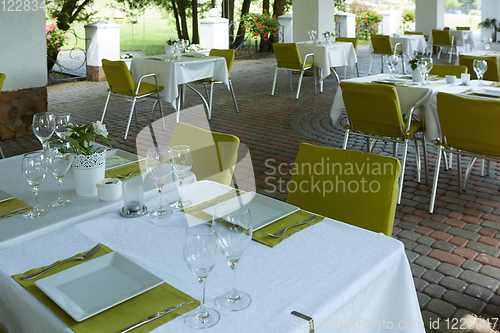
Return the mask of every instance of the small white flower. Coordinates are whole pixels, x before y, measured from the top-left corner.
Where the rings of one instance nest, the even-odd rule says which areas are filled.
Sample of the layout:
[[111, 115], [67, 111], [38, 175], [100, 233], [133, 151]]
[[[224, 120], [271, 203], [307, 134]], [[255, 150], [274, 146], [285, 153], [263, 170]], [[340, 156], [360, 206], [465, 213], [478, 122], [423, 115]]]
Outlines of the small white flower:
[[108, 136], [108, 132], [106, 128], [106, 125], [104, 124], [100, 121], [97, 121], [92, 123], [93, 128], [95, 129], [98, 135], [103, 135], [101, 136], [106, 137]]
[[[65, 137], [69, 136], [75, 132], [71, 129], [70, 128], [66, 128], [66, 132], [64, 134]], [[67, 127], [68, 126], [73, 126], [73, 124], [72, 123], [68, 123]]]

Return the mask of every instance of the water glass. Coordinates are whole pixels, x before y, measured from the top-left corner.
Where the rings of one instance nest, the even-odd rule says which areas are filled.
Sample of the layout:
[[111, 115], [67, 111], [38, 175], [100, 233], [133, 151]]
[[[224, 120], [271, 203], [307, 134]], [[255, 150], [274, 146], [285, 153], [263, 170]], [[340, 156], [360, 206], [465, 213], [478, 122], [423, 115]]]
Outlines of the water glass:
[[425, 80], [427, 85], [429, 85], [428, 77], [429, 73], [433, 67], [433, 59], [429, 57], [424, 59], [425, 61]]
[[55, 130], [55, 119], [54, 114], [50, 113], [43, 112], [34, 114], [32, 124], [32, 128], [35, 135], [41, 143], [43, 148], [46, 149], [45, 141], [49, 139], [53, 134]]
[[62, 185], [63, 179], [72, 164], [74, 157], [73, 151], [70, 143], [62, 140], [55, 140], [47, 144], [45, 155], [46, 155], [46, 162], [49, 169], [58, 181], [59, 186], [59, 196], [57, 200], [49, 204], [49, 208], [55, 209], [69, 207], [72, 203], [72, 201], [68, 199], [63, 199], [62, 190]]
[[478, 78], [479, 78], [478, 87], [482, 87], [484, 85], [483, 82], [483, 76], [484, 74], [487, 70], [487, 62], [484, 60], [475, 59], [473, 62], [473, 68]]
[[492, 38], [485, 37], [484, 39], [483, 37], [483, 42], [485, 46], [485, 49], [488, 50], [490, 49], [492, 42]]
[[34, 208], [30, 211], [23, 214], [23, 217], [27, 219], [34, 219], [39, 218], [44, 216], [49, 212], [45, 209], [38, 207], [38, 188], [41, 181], [45, 178], [46, 170], [46, 158], [43, 152], [36, 152], [34, 153], [29, 153], [24, 155], [22, 162], [22, 173], [24, 177], [28, 183], [32, 188], [35, 198], [35, 204]]
[[146, 168], [148, 173], [158, 189], [159, 205], [157, 208], [149, 211], [149, 216], [156, 219], [163, 219], [168, 217], [172, 214], [172, 210], [163, 206], [162, 199], [162, 193], [163, 187], [167, 181], [171, 176], [170, 148], [167, 146], [160, 146], [156, 147], [152, 147], [148, 149], [146, 159]]
[[396, 66], [398, 62], [398, 56], [396, 55], [391, 55], [386, 57], [386, 61], [389, 68], [390, 76], [390, 78], [395, 78], [395, 74]]
[[191, 151], [190, 147], [186, 145], [180, 145], [172, 147], [171, 151], [171, 155], [172, 167], [176, 177], [179, 183], [178, 189], [179, 193], [179, 200], [170, 203], [170, 207], [182, 209], [191, 205], [191, 201], [184, 198], [182, 191], [182, 187], [184, 184], [184, 180], [187, 173], [191, 168], [193, 163]]
[[70, 123], [70, 114], [58, 114], [60, 115], [55, 115], [55, 133], [59, 138], [63, 138], [64, 137], [66, 132], [67, 132], [67, 128], [66, 128]]

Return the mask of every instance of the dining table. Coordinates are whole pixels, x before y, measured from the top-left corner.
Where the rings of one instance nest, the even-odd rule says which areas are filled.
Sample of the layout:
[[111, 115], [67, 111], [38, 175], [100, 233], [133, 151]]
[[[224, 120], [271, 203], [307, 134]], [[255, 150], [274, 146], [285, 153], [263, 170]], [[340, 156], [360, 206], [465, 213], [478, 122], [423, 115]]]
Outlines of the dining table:
[[[423, 35], [397, 35], [395, 36], [391, 36], [391, 42], [394, 47], [398, 43], [402, 45], [403, 53], [407, 55], [411, 60], [415, 54], [420, 53], [425, 54], [427, 46], [427, 42]], [[370, 46], [371, 48], [371, 43]]]
[[[395, 239], [328, 218], [297, 232], [273, 247], [253, 240], [246, 249], [236, 269], [236, 287], [251, 295], [252, 303], [244, 311], [228, 312], [219, 309], [220, 321], [204, 332], [309, 332], [310, 321], [290, 314], [295, 311], [314, 319], [315, 332], [329, 332], [333, 329], [372, 332], [388, 331], [401, 332], [425, 332], [411, 272], [403, 243]], [[167, 220], [152, 220], [146, 216], [132, 219], [123, 217], [113, 210], [26, 241], [17, 243], [0, 250], [0, 306], [0, 322], [10, 329], [9, 333], [31, 332], [44, 333], [72, 332], [72, 322], [67, 323], [58, 316], [67, 317], [59, 311], [57, 315], [17, 282], [12, 276], [68, 257], [91, 248], [97, 243], [101, 243], [156, 276], [185, 297], [199, 299], [201, 287], [183, 259], [183, 245], [187, 227], [207, 221], [178, 209]], [[222, 255], [208, 276], [206, 288], [206, 305], [215, 309], [214, 299], [229, 289], [231, 279], [230, 269]], [[235, 190], [215, 182], [204, 180], [185, 186], [184, 194], [195, 206]], [[88, 319], [114, 329], [96, 328], [91, 333], [117, 331], [145, 317], [137, 308], [112, 322], [105, 321], [112, 308]], [[159, 323], [154, 327], [136, 332], [190, 332], [181, 314], [165, 323]], [[165, 192], [165, 201], [175, 199], [175, 191]], [[157, 204], [157, 197], [144, 201], [148, 205]], [[166, 297], [158, 305], [161, 310], [161, 303], [172, 304]], [[106, 281], [95, 281], [96, 289]], [[268, 205], [272, 206], [275, 199], [268, 198]], [[126, 306], [133, 298], [117, 306]], [[78, 265], [90, 264], [94, 258]], [[85, 279], [75, 275], [74, 279]]]
[[303, 58], [307, 54], [314, 53], [315, 64], [320, 73], [320, 91], [323, 92], [323, 82], [331, 73], [330, 69], [333, 69], [333, 72], [336, 76], [340, 83], [340, 79], [335, 71], [335, 67], [344, 67], [344, 78], [345, 80], [347, 67], [354, 69], [357, 63], [357, 55], [352, 43], [348, 42], [335, 42], [327, 44], [323, 43], [319, 44], [310, 42], [298, 42], [297, 45], [301, 55]]
[[[206, 56], [202, 54], [184, 54], [177, 60], [166, 55], [149, 56], [147, 57], [133, 56], [130, 69], [135, 83], [144, 75], [154, 73], [158, 80], [158, 84], [164, 88], [160, 93], [163, 100], [171, 104], [177, 112], [177, 123], [180, 119], [180, 99], [177, 97], [184, 94], [182, 92], [186, 84], [200, 96], [208, 111], [208, 105], [204, 96], [189, 84], [195, 81], [210, 78], [223, 82], [229, 90], [229, 76], [225, 58], [216, 56]], [[152, 84], [156, 83], [153, 77], [148, 77], [144, 81]]]

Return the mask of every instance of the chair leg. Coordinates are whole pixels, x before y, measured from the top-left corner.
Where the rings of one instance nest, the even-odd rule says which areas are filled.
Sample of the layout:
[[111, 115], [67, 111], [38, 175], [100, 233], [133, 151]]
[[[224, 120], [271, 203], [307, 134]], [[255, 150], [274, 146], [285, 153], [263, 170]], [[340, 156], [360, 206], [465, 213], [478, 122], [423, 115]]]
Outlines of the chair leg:
[[398, 144], [397, 142], [393, 142], [393, 157], [398, 158]]
[[406, 163], [408, 143], [408, 139], [405, 139], [404, 141], [403, 160], [401, 164], [402, 168], [401, 172], [399, 188], [398, 200], [398, 204], [402, 203], [401, 202], [401, 198], [403, 185], [404, 179], [404, 175]]
[[417, 170], [417, 182], [420, 183], [421, 181], [421, 168], [420, 153], [417, 139], [415, 137], [413, 140], [415, 147], [415, 154]]
[[229, 79], [229, 81], [230, 91], [231, 91], [234, 103], [235, 104], [236, 112], [239, 113], [239, 110], [235, 96], [234, 90], [231, 79]]
[[317, 96], [317, 77], [316, 68], [317, 67], [313, 66], [314, 77], [315, 93]]
[[135, 106], [136, 102], [136, 98], [134, 97], [132, 104], [132, 107], [130, 111], [128, 122], [124, 138], [126, 141], [128, 134], [130, 125], [134, 111]]
[[425, 184], [427, 185], [431, 184], [429, 182], [429, 172], [427, 154], [427, 149], [425, 136], [423, 132], [422, 133], [422, 141], [423, 151], [425, 174]]
[[384, 57], [385, 56], [381, 55], [381, 73], [383, 73], [384, 67]]
[[347, 66], [344, 66], [344, 78], [343, 76], [344, 80], [347, 78]]
[[101, 119], [101, 123], [103, 123], [104, 117], [107, 109], [111, 94], [111, 90], [110, 92], [109, 90], [107, 98], [103, 112]]
[[481, 170], [480, 174], [482, 178], [483, 177], [485, 176], [485, 170], [484, 172], [485, 166], [485, 161], [483, 158], [481, 161]]
[[3, 160], [5, 157], [1, 148], [0, 146], [0, 154], [2, 157]]
[[439, 51], [438, 52], [437, 58], [439, 61], [440, 57], [442, 51], [442, 47], [438, 47]]
[[477, 158], [473, 157], [470, 161], [465, 173], [463, 188], [463, 190], [466, 190], [466, 187], [468, 183], [468, 179], [470, 178], [470, 175], [472, 171], [472, 169]]
[[209, 105], [208, 114], [208, 119], [211, 120], [212, 107], [213, 99], [214, 82], [211, 82], [210, 87]]
[[347, 147], [348, 140], [349, 134], [349, 129], [346, 129], [345, 132], [344, 140], [343, 145], [343, 147], [341, 148], [346, 149]]
[[358, 64], [357, 62], [356, 65], [357, 77], [359, 77], [359, 73]]
[[461, 171], [461, 167], [462, 155], [460, 154], [456, 154], [458, 155], [457, 162], [457, 168], [458, 182], [458, 186], [459, 194], [462, 194], [462, 182]]
[[292, 71], [288, 71], [289, 77], [290, 90], [291, 92], [293, 91], [292, 82]]
[[277, 72], [278, 68], [276, 65], [275, 72], [273, 83], [272, 92], [272, 96], [274, 96], [275, 92], [276, 81], [277, 77]]
[[296, 99], [300, 98], [299, 97], [301, 86], [304, 72], [303, 68], [300, 73], [298, 85]]
[[208, 89], [205, 81], [203, 84], [204, 88], [207, 98], [208, 99], [210, 98]]
[[439, 146], [438, 151], [438, 158], [436, 164], [435, 173], [433, 182], [433, 186], [432, 190], [431, 199], [429, 206], [429, 213], [433, 214], [434, 207], [437, 191], [437, 187], [438, 183], [440, 166], [442, 153], [442, 146]]
[[368, 75], [370, 75], [372, 66], [373, 58], [374, 58], [374, 54], [372, 54], [371, 57], [369, 69]]
[[160, 113], [162, 120], [163, 126], [163, 130], [165, 130], [165, 124], [164, 115], [163, 111], [162, 104], [161, 100], [160, 95], [161, 94], [157, 93], [158, 101], [160, 108]]
[[450, 52], [449, 59], [449, 63], [451, 63], [451, 61], [453, 53], [453, 46], [450, 46], [450, 50], [449, 54]]

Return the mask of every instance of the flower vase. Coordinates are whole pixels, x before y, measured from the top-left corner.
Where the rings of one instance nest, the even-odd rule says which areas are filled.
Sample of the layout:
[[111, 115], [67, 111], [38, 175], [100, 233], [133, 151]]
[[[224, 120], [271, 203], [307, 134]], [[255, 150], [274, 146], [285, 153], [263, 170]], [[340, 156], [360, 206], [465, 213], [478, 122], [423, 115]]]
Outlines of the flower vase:
[[81, 196], [93, 196], [97, 195], [97, 189], [96, 184], [105, 178], [106, 155], [106, 151], [105, 151], [87, 155], [76, 155], [73, 162], [73, 172], [75, 183], [76, 195]]
[[422, 76], [419, 70], [417, 69], [413, 70], [412, 71], [412, 81], [415, 82], [422, 82]]

